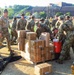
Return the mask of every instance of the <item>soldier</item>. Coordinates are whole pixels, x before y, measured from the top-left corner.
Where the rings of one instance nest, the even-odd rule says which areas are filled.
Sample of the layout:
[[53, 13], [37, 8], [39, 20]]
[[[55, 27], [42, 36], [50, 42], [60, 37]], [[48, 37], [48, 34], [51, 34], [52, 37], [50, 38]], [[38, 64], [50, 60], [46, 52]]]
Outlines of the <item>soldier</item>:
[[0, 42], [4, 42], [3, 41], [5, 37], [7, 41], [8, 51], [10, 51], [11, 56], [13, 53], [12, 49], [11, 51], [10, 42], [10, 36], [8, 30], [9, 25], [8, 16], [8, 11], [9, 10], [5, 9], [3, 15], [0, 19], [0, 31], [2, 35], [1, 39], [0, 37]]
[[40, 19], [40, 24], [43, 25], [45, 25], [45, 19], [43, 18]]
[[15, 16], [13, 19], [11, 31], [12, 39], [11, 39], [13, 44], [13, 42], [16, 42], [17, 36], [16, 28], [17, 24], [17, 18]]
[[55, 28], [59, 29], [60, 27], [64, 22], [64, 16], [62, 15], [58, 17], [58, 20], [55, 25]]
[[[55, 32], [55, 31], [60, 29], [60, 28], [64, 23], [64, 16], [62, 14], [60, 17], [59, 15], [58, 21], [56, 23], [54, 30], [54, 37], [56, 37], [58, 33], [59, 32]], [[63, 45], [65, 39], [65, 35], [63, 34], [64, 35], [60, 37], [62, 38], [60, 38]]]
[[48, 19], [48, 17], [46, 17], [45, 22], [45, 23], [49, 28], [50, 23]]
[[58, 16], [55, 16], [55, 17], [52, 22], [52, 27], [55, 27], [55, 25], [58, 20]]
[[70, 16], [66, 16], [65, 19], [65, 23], [69, 23], [73, 24], [71, 18], [70, 20]]
[[27, 29], [31, 31], [34, 31], [35, 21], [35, 16], [32, 15], [31, 18], [32, 19], [28, 22]]
[[44, 33], [44, 29], [43, 26], [45, 25], [44, 20], [44, 18], [41, 18], [36, 31], [38, 39], [43, 31]]
[[23, 15], [22, 13], [21, 18], [18, 22], [17, 26], [17, 30], [25, 30], [25, 29], [27, 22], [25, 18], [24, 17], [24, 13]]
[[36, 32], [37, 34], [38, 39], [39, 37], [40, 36], [42, 32], [49, 32], [50, 34], [51, 39], [52, 39], [51, 34], [52, 36], [52, 33], [49, 27], [44, 23], [44, 19], [42, 17], [40, 21], [42, 22], [40, 22], [40, 26], [38, 28]]
[[64, 33], [66, 36], [66, 38], [63, 44], [61, 54], [58, 60], [56, 61], [60, 64], [62, 64], [64, 60], [69, 60], [71, 58], [70, 55], [70, 48], [74, 42], [74, 27], [70, 21], [66, 21], [63, 25], [62, 24], [59, 30], [59, 41], [61, 41], [61, 35], [62, 37]]

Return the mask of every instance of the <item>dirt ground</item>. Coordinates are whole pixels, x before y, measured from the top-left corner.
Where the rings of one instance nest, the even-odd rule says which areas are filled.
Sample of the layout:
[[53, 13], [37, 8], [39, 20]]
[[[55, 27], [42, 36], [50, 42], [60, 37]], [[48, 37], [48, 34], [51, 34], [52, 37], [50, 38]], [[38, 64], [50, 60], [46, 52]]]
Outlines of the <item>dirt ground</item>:
[[[19, 60], [8, 64], [4, 70], [1, 75], [35, 75], [34, 72], [34, 67], [35, 65], [28, 63], [26, 60], [22, 58], [22, 59]], [[58, 64], [54, 61], [50, 61], [46, 63], [52, 64], [53, 70], [54, 71], [50, 74], [48, 75], [71, 75], [71, 65], [74, 60], [74, 55], [72, 51], [71, 49], [71, 58], [73, 59], [65, 61], [64, 64]], [[0, 54], [5, 54], [2, 56], [7, 55], [9, 54], [6, 47], [0, 49]], [[14, 49], [16, 54], [20, 55], [20, 51], [18, 49], [17, 51], [17, 46], [12, 46], [12, 49]]]

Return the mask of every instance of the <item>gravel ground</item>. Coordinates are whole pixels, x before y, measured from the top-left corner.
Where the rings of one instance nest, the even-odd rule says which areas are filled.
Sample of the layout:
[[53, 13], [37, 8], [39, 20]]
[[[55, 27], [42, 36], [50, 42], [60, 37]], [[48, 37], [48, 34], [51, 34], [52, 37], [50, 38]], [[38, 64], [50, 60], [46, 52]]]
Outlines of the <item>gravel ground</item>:
[[[25, 60], [23, 60], [23, 58], [15, 62], [9, 63], [4, 70], [1, 75], [35, 75], [34, 72], [34, 65], [33, 65], [29, 63]], [[71, 68], [70, 68], [72, 63], [74, 60], [74, 55], [72, 51], [71, 52], [71, 58], [73, 59], [65, 61], [64, 64], [58, 64], [54, 61], [51, 61], [47, 63], [52, 64], [53, 68], [53, 72], [50, 74], [48, 75], [71, 75]]]

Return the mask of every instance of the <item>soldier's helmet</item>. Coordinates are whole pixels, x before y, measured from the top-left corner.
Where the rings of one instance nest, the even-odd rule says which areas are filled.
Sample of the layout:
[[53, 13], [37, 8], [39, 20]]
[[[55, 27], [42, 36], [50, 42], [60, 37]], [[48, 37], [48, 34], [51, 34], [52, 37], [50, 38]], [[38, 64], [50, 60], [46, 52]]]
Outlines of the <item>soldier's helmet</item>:
[[6, 9], [4, 9], [4, 13], [8, 13], [8, 10]]

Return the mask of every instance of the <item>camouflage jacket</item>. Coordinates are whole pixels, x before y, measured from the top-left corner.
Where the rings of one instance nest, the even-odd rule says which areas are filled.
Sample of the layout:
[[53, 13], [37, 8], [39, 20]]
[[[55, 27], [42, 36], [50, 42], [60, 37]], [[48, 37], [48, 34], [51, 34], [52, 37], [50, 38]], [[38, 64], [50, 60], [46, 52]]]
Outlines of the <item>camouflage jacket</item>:
[[62, 20], [59, 21], [59, 19], [56, 23], [55, 28], [58, 28], [59, 30], [60, 26], [65, 22]]
[[46, 19], [45, 22], [45, 23], [48, 27], [50, 24], [48, 19]]
[[12, 25], [12, 29], [16, 29], [17, 24], [17, 20], [16, 20], [14, 21], [13, 21]]
[[8, 18], [4, 18], [4, 16], [0, 17], [0, 32], [6, 32], [4, 33], [8, 32], [9, 23]]
[[25, 30], [25, 29], [27, 22], [28, 21], [24, 20], [20, 19], [18, 22], [17, 27], [16, 26], [17, 30]]
[[71, 35], [72, 35], [74, 31], [74, 27], [72, 23], [69, 21], [65, 21], [65, 23], [64, 24], [60, 26], [58, 34], [59, 38], [60, 41], [61, 39], [65, 34], [66, 38], [67, 38]]
[[30, 30], [32, 29], [30, 28], [34, 28], [35, 22], [34, 20], [30, 20], [27, 25], [27, 29]]

